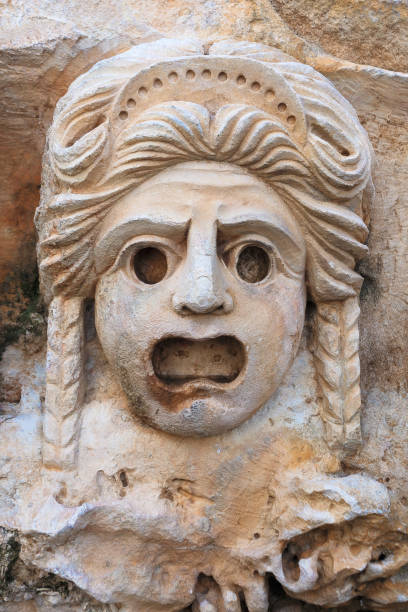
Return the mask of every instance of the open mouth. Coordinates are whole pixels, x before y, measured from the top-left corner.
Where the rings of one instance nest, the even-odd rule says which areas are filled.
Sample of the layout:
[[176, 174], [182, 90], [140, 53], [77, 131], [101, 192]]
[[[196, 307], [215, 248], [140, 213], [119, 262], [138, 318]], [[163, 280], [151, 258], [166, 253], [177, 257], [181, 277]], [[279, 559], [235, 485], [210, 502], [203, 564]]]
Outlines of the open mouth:
[[152, 356], [152, 362], [155, 374], [157, 378], [169, 385], [181, 385], [187, 382], [205, 380], [220, 383], [229, 383], [235, 380], [243, 369], [246, 361], [244, 345], [234, 337], [225, 335], [203, 340], [195, 340], [179, 337], [166, 338], [155, 345]]

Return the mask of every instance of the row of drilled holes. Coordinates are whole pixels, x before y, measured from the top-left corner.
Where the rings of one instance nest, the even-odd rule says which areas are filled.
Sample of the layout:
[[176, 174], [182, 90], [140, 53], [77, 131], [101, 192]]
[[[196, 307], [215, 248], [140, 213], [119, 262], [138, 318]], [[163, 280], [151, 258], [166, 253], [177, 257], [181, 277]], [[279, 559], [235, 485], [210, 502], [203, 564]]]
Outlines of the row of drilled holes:
[[[246, 77], [242, 74], [240, 74], [235, 79], [238, 86], [244, 86], [247, 81]], [[254, 92], [259, 92], [261, 89], [261, 85], [257, 80], [250, 83], [250, 89]], [[179, 76], [177, 72], [173, 71], [168, 74], [168, 80], [173, 83], [177, 82]], [[224, 82], [228, 80], [228, 75], [224, 70], [218, 73], [217, 77], [219, 81]], [[266, 90], [264, 95], [267, 100], [272, 100], [275, 96], [275, 92], [270, 88]], [[188, 80], [193, 80], [196, 78], [196, 74], [192, 69], [187, 70], [185, 75]], [[202, 78], [209, 80], [212, 76], [211, 70], [206, 69], [201, 72]], [[160, 89], [163, 85], [162, 79], [156, 78], [153, 82], [153, 88]], [[141, 97], [145, 97], [148, 93], [148, 89], [143, 86], [138, 89], [138, 95]], [[283, 113], [287, 110], [287, 104], [281, 101], [278, 105], [278, 110]], [[293, 126], [296, 122], [296, 117], [293, 115], [288, 115], [287, 120], [288, 124]], [[134, 98], [129, 98], [127, 101], [127, 107], [132, 108], [136, 106], [136, 102]], [[119, 112], [119, 117], [123, 120], [128, 119], [128, 113], [125, 109]]]

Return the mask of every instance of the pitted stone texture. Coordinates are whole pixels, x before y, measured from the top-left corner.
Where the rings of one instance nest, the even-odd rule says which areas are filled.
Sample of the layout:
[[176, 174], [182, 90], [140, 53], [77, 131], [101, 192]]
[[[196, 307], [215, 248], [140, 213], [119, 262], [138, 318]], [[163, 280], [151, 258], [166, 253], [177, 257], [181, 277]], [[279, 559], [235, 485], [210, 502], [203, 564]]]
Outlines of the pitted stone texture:
[[[5, 65], [3, 150], [4, 246], [1, 263], [7, 282], [3, 317], [14, 323], [5, 336], [8, 341], [20, 333], [20, 342], [6, 350], [2, 364], [0, 495], [2, 525], [18, 530], [22, 548], [17, 562], [4, 555], [11, 581], [2, 592], [1, 612], [46, 612], [50, 610], [163, 611], [163, 605], [148, 603], [142, 592], [164, 601], [164, 609], [179, 611], [194, 599], [193, 610], [237, 611], [244, 597], [249, 610], [316, 610], [315, 606], [338, 606], [355, 597], [344, 609], [354, 611], [356, 600], [361, 608], [386, 610], [407, 600], [406, 485], [406, 402], [407, 359], [405, 338], [406, 294], [406, 151], [407, 76], [348, 62], [352, 60], [404, 68], [395, 38], [392, 45], [398, 65], [393, 65], [387, 46], [376, 44], [375, 36], [356, 37], [359, 30], [336, 18], [336, 5], [314, 33], [307, 20], [296, 18], [297, 10], [313, 14], [324, 6], [286, 3], [289, 28], [267, 2], [202, 2], [187, 6], [150, 3], [143, 16], [129, 3], [61, 4], [27, 3], [3, 9], [6, 26], [2, 55]], [[328, 448], [319, 410], [322, 400], [310, 350], [312, 313], [308, 312], [301, 345], [291, 369], [269, 405], [229, 435], [178, 442], [135, 420], [95, 337], [91, 304], [60, 311], [69, 328], [80, 312], [86, 325], [82, 336], [72, 336], [71, 356], [86, 343], [86, 389], [81, 389], [82, 414], [76, 473], [49, 470], [44, 479], [42, 429], [45, 389], [43, 327], [34, 272], [34, 232], [29, 218], [38, 200], [41, 154], [56, 101], [75, 78], [96, 61], [160, 36], [155, 28], [172, 35], [218, 40], [229, 36], [271, 43], [326, 75], [355, 108], [368, 132], [376, 155], [374, 200], [363, 202], [364, 218], [370, 226], [370, 253], [358, 268], [365, 278], [362, 296], [362, 448], [351, 447], [343, 458]], [[390, 27], [390, 3], [383, 4], [383, 25]], [[393, 13], [403, 25], [403, 5], [393, 2]], [[15, 227], [13, 205], [24, 211]], [[341, 53], [345, 60], [325, 56], [323, 50]], [[348, 43], [333, 35], [348, 30]], [[328, 324], [335, 314], [325, 311], [320, 314]], [[320, 48], [296, 36], [308, 35]], [[143, 563], [135, 562], [134, 550], [139, 550]], [[231, 42], [222, 47], [227, 54], [234, 49]], [[155, 567], [153, 580], [145, 568]], [[286, 7], [274, 3], [282, 16]], [[292, 597], [285, 595], [276, 577]]]
[[408, 44], [407, 30], [408, 26], [408, 7], [405, 0], [371, 0], [367, 2], [360, 0], [321, 0], [317, 2], [310, 0], [272, 0], [271, 4], [281, 18], [298, 36], [312, 44], [314, 43], [332, 55], [361, 64], [367, 64], [399, 72], [406, 72], [408, 68], [407, 58]]

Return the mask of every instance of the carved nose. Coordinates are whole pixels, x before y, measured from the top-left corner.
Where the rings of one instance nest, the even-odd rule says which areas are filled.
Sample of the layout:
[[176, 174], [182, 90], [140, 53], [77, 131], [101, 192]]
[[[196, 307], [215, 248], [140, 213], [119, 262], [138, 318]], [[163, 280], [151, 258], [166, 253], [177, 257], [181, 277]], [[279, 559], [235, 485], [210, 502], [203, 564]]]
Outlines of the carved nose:
[[185, 291], [177, 291], [173, 294], [172, 301], [174, 309], [180, 314], [207, 314], [217, 312], [217, 314], [225, 314], [229, 312], [233, 309], [233, 301], [232, 297], [221, 281], [216, 279], [212, 276], [205, 274], [200, 274], [193, 279], [185, 278]]
[[217, 226], [212, 220], [210, 226], [206, 225], [205, 220], [197, 218], [191, 225], [189, 230], [187, 254], [186, 260], [178, 286], [172, 297], [173, 308], [180, 314], [225, 314], [233, 310], [233, 300], [227, 288], [225, 279], [220, 268], [220, 262], [217, 255], [216, 241], [217, 237]]

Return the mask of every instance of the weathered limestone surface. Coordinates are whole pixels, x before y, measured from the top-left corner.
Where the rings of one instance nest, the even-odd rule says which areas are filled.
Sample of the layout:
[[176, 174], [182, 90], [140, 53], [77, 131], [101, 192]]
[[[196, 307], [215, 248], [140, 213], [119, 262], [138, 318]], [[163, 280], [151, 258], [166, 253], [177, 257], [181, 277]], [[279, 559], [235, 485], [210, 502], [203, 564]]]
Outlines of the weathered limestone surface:
[[373, 0], [366, 2], [359, 0], [322, 0], [318, 2], [311, 0], [272, 0], [272, 6], [289, 27], [299, 36], [334, 55], [350, 61], [378, 66], [391, 70], [402, 72], [408, 70], [407, 57], [407, 44], [408, 4], [403, 0]]
[[[67, 2], [13, 2], [1, 5], [0, 93], [0, 233], [1, 400], [0, 425], [0, 611], [97, 610], [222, 610], [265, 610], [335, 608], [346, 603], [347, 609], [405, 609], [408, 598], [407, 365], [408, 289], [408, 165], [406, 32], [407, 8], [403, 2], [333, 3], [245, 1], [241, 2]], [[302, 266], [302, 247], [310, 254], [309, 234], [298, 218], [287, 217], [280, 199], [262, 192], [263, 179], [236, 172], [236, 158], [220, 157], [212, 118], [224, 103], [251, 104], [281, 121], [280, 111], [255, 98], [248, 85], [260, 78], [247, 76], [248, 95], [236, 86], [205, 96], [196, 76], [207, 68], [194, 68], [194, 82], [177, 85], [178, 100], [203, 104], [210, 114], [195, 120], [215, 135], [204, 145], [215, 153], [183, 160], [121, 196], [120, 215], [110, 212], [92, 246], [99, 257], [73, 289], [53, 290], [55, 279], [66, 267], [43, 277], [43, 295], [38, 288], [33, 217], [43, 183], [42, 211], [58, 193], [92, 193], [89, 183], [76, 183], [77, 170], [63, 151], [52, 161], [63, 130], [55, 124], [45, 147], [56, 104], [74, 81], [100, 60], [141, 47], [141, 64], [149, 56], [142, 44], [159, 42], [163, 35], [180, 40], [180, 50], [165, 45], [164, 57], [185, 55], [250, 57], [238, 44], [244, 40], [270, 45], [278, 66], [293, 58], [324, 75], [356, 111], [375, 155], [352, 210], [368, 225], [368, 254], [353, 254], [363, 281], [360, 297], [361, 410], [355, 385], [352, 399], [343, 400], [342, 427], [329, 424], [335, 399], [325, 386], [333, 364], [319, 358], [318, 342], [328, 354], [336, 344], [331, 323], [341, 320], [340, 344], [348, 331], [356, 344], [358, 308], [355, 296], [323, 293], [321, 277], [308, 268], [309, 305], [303, 327], [303, 282], [279, 272], [280, 289], [272, 311], [282, 313], [279, 325], [266, 324], [271, 297], [253, 304], [235, 288], [225, 291], [217, 283], [208, 307], [208, 292], [191, 262], [182, 284], [169, 274], [185, 256], [165, 250], [175, 316], [176, 328], [167, 319], [168, 300], [161, 297], [160, 261], [153, 261], [152, 302], [134, 299], [120, 270], [107, 275], [113, 251], [122, 247], [124, 219], [139, 214], [148, 193], [147, 215], [162, 208], [171, 193], [177, 202], [190, 197], [180, 181], [204, 196], [206, 215], [188, 230], [200, 238], [191, 252], [199, 252], [210, 205], [238, 186], [249, 202], [260, 201], [286, 223], [301, 245], [297, 257], [290, 247], [290, 266]], [[184, 397], [174, 399], [169, 417], [169, 395], [153, 397], [143, 381], [147, 372], [131, 362], [164, 333], [193, 338], [237, 336], [243, 346], [251, 346], [259, 326], [264, 336], [246, 388], [238, 386], [230, 404], [215, 399], [206, 417], [199, 397], [191, 424], [171, 416], [186, 409]], [[151, 374], [165, 380], [196, 375], [231, 379], [241, 369], [239, 348], [227, 340], [215, 345], [160, 345]], [[116, 140], [126, 122], [138, 119], [126, 101], [135, 99], [141, 84], [117, 106], [108, 107]], [[240, 251], [234, 244], [223, 265], [235, 273], [259, 274], [263, 263], [239, 263]], [[149, 261], [135, 262], [131, 243], [120, 263], [140, 281], [152, 272]], [[284, 120], [295, 115], [295, 142], [302, 145], [301, 111], [286, 100]], [[220, 307], [208, 327], [194, 322], [187, 330], [182, 308], [195, 311], [194, 321]], [[360, 125], [349, 106], [343, 131], [354, 145]], [[191, 350], [196, 361], [186, 369], [174, 355]], [[169, 100], [159, 87], [144, 109]], [[212, 368], [213, 349], [222, 357], [223, 368]], [[38, 225], [41, 240], [47, 239], [46, 216]], [[81, 96], [81, 80], [65, 105]], [[209, 69], [229, 73], [231, 67], [223, 62]], [[66, 411], [57, 435], [53, 418]], [[76, 382], [69, 392], [64, 391], [67, 376]], [[48, 383], [46, 379], [47, 318], [48, 322]], [[99, 275], [94, 306], [94, 271]], [[125, 328], [129, 339], [115, 342]], [[340, 203], [339, 192], [331, 193], [332, 202]], [[276, 378], [262, 379], [269, 368]], [[220, 406], [229, 416], [217, 419]], [[40, 260], [53, 255], [40, 249]], [[41, 177], [43, 150], [47, 152]], [[272, 395], [263, 409], [255, 409]]]

